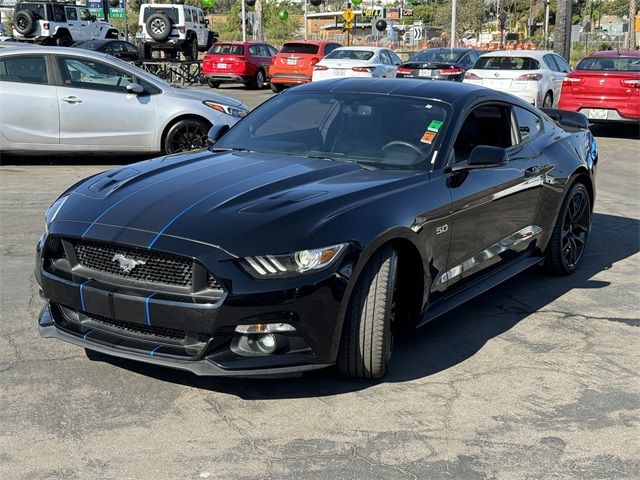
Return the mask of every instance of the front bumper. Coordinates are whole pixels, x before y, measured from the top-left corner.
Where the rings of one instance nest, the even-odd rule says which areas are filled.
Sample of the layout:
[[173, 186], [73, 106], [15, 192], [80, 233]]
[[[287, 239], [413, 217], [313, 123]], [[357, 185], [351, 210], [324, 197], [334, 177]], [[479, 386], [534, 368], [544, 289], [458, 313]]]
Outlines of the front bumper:
[[[330, 270], [302, 277], [272, 281], [257, 281], [228, 259], [218, 262], [215, 258], [218, 252], [207, 252], [206, 269], [217, 274], [225, 292], [218, 298], [203, 298], [202, 292], [170, 294], [158, 290], [157, 285], [123, 285], [98, 273], [92, 274], [81, 267], [63, 274], [45, 265], [48, 237], [43, 237], [37, 247], [35, 276], [47, 304], [41, 313], [39, 323], [41, 335], [62, 340], [110, 355], [190, 371], [198, 375], [247, 376], [287, 374], [325, 368], [335, 363], [341, 334], [345, 294], [349, 279], [337, 271], [345, 262], [354, 264], [354, 255], [346, 255]], [[245, 336], [235, 332], [237, 325], [250, 325], [260, 323], [286, 323], [296, 328], [295, 332], [276, 333], [279, 349], [273, 354], [248, 353], [237, 345]], [[176, 239], [171, 252], [180, 255], [195, 254], [188, 241]]]

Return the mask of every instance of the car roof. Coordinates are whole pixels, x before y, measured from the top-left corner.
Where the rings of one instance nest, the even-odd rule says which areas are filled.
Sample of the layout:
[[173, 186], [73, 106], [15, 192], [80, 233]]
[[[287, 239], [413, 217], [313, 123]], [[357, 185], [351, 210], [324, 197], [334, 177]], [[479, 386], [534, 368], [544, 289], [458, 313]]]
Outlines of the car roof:
[[[49, 54], [72, 55], [77, 56], [79, 55], [96, 59], [109, 60], [113, 58], [109, 55], [91, 50], [77, 48], [59, 47], [35, 45], [29, 45], [28, 50], [30, 54]], [[17, 54], [25, 51], [25, 49], [8, 49], [1, 53], [5, 55], [16, 53]]]
[[614, 57], [618, 56], [631, 57], [640, 57], [640, 50], [606, 50], [604, 51], [598, 51], [593, 53], [588, 57]]
[[219, 41], [214, 44], [211, 46], [222, 45], [239, 45], [241, 46], [246, 45], [267, 44], [267, 42], [253, 41], [245, 41], [247, 42], [239, 41]]
[[465, 53], [467, 52], [476, 50], [477, 49], [467, 48], [462, 48], [456, 47], [454, 48], [439, 47], [435, 48], [429, 48], [421, 50], [415, 53], [432, 52], [436, 52], [434, 51], [441, 52], [447, 52], [447, 51], [455, 53]]
[[336, 49], [337, 50], [347, 50], [366, 51], [374, 51], [387, 50], [387, 48], [381, 47], [356, 46], [343, 46]]
[[533, 58], [540, 59], [547, 54], [552, 54], [556, 52], [548, 50], [541, 51], [539, 50], [498, 50], [481, 55], [484, 57], [529, 57]]
[[283, 45], [290, 44], [307, 44], [318, 45], [322, 45], [330, 43], [340, 43], [336, 41], [314, 40], [292, 40], [290, 41], [283, 42]]
[[495, 95], [496, 99], [503, 98], [503, 93], [467, 83], [438, 81], [425, 81], [417, 79], [386, 79], [382, 81], [378, 79], [351, 77], [317, 82], [313, 82], [297, 86], [289, 91], [293, 92], [310, 91], [329, 91], [363, 93], [375, 93], [383, 95], [414, 96], [435, 99], [448, 103], [452, 103], [461, 96], [475, 96], [479, 93]]

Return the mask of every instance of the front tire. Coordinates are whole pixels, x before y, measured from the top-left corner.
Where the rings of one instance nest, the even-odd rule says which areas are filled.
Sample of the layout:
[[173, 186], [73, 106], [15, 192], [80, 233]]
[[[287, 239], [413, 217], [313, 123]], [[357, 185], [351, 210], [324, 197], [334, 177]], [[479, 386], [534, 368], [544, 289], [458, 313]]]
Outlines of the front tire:
[[176, 153], [203, 148], [205, 148], [209, 145], [207, 135], [210, 128], [210, 124], [204, 120], [193, 118], [177, 121], [167, 132], [163, 145], [164, 151], [168, 154]]
[[545, 252], [545, 269], [550, 273], [561, 275], [569, 275], [576, 270], [585, 250], [588, 236], [591, 225], [591, 207], [589, 194], [584, 184], [575, 182], [570, 188], [564, 200], [548, 245]]
[[338, 368], [342, 374], [352, 377], [372, 379], [383, 377], [388, 371], [393, 341], [393, 327], [395, 311], [395, 297], [397, 266], [397, 252], [390, 246], [379, 251], [372, 257], [362, 273], [355, 288], [347, 310], [338, 359]]
[[67, 33], [61, 33], [56, 39], [56, 45], [60, 47], [69, 47], [73, 44], [73, 40], [71, 36]]

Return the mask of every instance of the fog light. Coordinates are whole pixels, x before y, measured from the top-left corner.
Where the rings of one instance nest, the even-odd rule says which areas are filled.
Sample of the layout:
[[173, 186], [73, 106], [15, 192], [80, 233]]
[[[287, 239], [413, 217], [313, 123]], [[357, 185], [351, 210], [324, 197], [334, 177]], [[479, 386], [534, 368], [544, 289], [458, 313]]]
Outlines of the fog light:
[[261, 324], [242, 325], [238, 325], [235, 329], [236, 333], [246, 334], [265, 333], [292, 332], [294, 332], [297, 330], [289, 324], [285, 323], [259, 323]]
[[275, 336], [272, 333], [260, 335], [257, 339], [257, 345], [261, 352], [268, 354], [275, 353], [277, 346], [277, 342]]

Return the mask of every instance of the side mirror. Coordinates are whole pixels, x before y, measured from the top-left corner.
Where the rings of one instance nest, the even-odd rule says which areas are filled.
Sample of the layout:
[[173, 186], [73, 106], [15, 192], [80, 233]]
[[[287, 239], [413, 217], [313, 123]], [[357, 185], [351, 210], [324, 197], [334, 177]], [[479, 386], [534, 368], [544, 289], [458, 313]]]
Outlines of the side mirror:
[[220, 125], [214, 125], [209, 129], [208, 134], [208, 139], [211, 145], [215, 144], [230, 128], [230, 126], [226, 124]]
[[207, 17], [204, 21], [205, 25], [209, 26], [210, 22], [208, 18]]
[[98, 18], [94, 15], [91, 15], [90, 20], [90, 21], [95, 22], [97, 19]]
[[472, 150], [468, 159], [466, 162], [461, 162], [452, 166], [451, 170], [454, 172], [475, 169], [503, 166], [508, 164], [508, 155], [506, 149], [498, 147], [479, 145]]
[[144, 88], [140, 85], [136, 83], [129, 83], [126, 87], [127, 92], [131, 94], [139, 95], [144, 93]]

